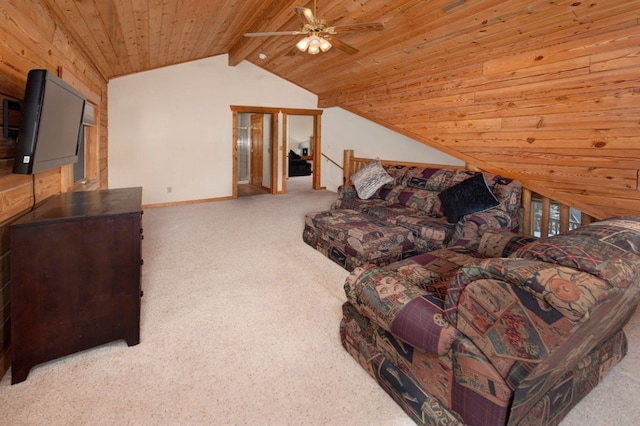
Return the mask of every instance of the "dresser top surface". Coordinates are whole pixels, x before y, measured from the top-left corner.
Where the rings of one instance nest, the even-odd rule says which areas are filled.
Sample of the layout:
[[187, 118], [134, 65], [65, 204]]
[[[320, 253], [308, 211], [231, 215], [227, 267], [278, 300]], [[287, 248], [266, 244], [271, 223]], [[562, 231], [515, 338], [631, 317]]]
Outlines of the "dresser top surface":
[[12, 226], [26, 225], [35, 223], [87, 217], [108, 216], [141, 212], [142, 186], [141, 187], [127, 188], [91, 191], [66, 192], [50, 198], [30, 212], [21, 217], [12, 224]]

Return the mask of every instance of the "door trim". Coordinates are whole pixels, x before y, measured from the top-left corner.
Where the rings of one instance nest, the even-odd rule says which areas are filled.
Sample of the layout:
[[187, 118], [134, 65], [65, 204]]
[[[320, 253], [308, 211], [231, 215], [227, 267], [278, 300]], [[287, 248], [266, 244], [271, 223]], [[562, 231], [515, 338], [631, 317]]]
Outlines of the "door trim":
[[[324, 189], [321, 185], [321, 163], [320, 159], [321, 153], [321, 117], [324, 110], [306, 109], [299, 109], [283, 108], [281, 111], [283, 115], [283, 148], [282, 157], [283, 165], [286, 165], [288, 151], [285, 147], [288, 138], [287, 129], [288, 115], [309, 115], [313, 116], [313, 143], [312, 154], [313, 158], [312, 165], [312, 188], [315, 190], [320, 189]], [[287, 176], [286, 166], [284, 166], [282, 172], [283, 192], [286, 192], [286, 182]]]
[[278, 174], [278, 128], [280, 108], [257, 107], [245, 106], [239, 106], [231, 105], [232, 117], [232, 199], [238, 198], [238, 191], [237, 187], [238, 175], [238, 151], [237, 147], [238, 139], [238, 114], [242, 113], [267, 114], [271, 114], [271, 133], [270, 150], [271, 168], [270, 172], [271, 178], [271, 183], [270, 194], [277, 194]]

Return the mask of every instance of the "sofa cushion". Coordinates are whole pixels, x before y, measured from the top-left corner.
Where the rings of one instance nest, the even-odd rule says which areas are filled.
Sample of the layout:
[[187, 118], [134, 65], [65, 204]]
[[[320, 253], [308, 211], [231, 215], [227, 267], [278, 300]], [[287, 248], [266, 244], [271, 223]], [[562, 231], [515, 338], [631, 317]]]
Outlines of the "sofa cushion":
[[484, 258], [476, 252], [467, 250], [460, 248], [445, 248], [413, 256], [408, 258], [385, 266], [386, 270], [393, 271], [402, 276], [405, 281], [411, 285], [418, 286], [444, 300], [446, 296], [450, 280], [451, 280], [459, 268], [465, 265], [479, 261]]
[[[397, 196], [396, 203], [402, 205], [423, 211], [426, 214], [434, 216], [442, 216], [439, 210], [435, 209], [438, 198], [438, 192], [411, 187], [400, 187], [401, 189]], [[439, 208], [440, 203], [438, 203]]]
[[502, 229], [489, 229], [484, 232], [481, 238], [477, 252], [486, 257], [507, 257], [516, 250], [536, 240], [536, 237], [515, 233]]
[[360, 212], [348, 209], [337, 209], [326, 211], [308, 213], [305, 217], [305, 227], [303, 231], [303, 241], [349, 271], [360, 265], [367, 264], [385, 265], [416, 254], [413, 234], [407, 229], [387, 223], [379, 222]]
[[387, 201], [376, 198], [372, 198], [364, 200], [356, 197], [357, 198], [339, 198], [332, 204], [331, 209], [334, 210], [354, 210], [360, 212], [366, 213], [370, 210], [379, 207], [383, 208], [387, 205]]
[[610, 219], [584, 226], [569, 232], [537, 240], [517, 250], [510, 256], [538, 260], [572, 268], [590, 273], [608, 282], [613, 286], [625, 288], [639, 279], [640, 272], [636, 266], [640, 260], [640, 217], [622, 217]]
[[359, 197], [363, 199], [369, 199], [379, 188], [388, 183], [393, 182], [393, 178], [386, 172], [380, 163], [379, 159], [376, 158], [354, 174], [351, 178]]
[[454, 233], [455, 229], [455, 225], [448, 223], [442, 218], [435, 218], [430, 216], [420, 215], [402, 215], [395, 217], [395, 224], [410, 229], [415, 236], [424, 239], [430, 240], [440, 246], [444, 246], [450, 240]]
[[[609, 283], [590, 274], [574, 269], [545, 262], [518, 258], [493, 258], [480, 261], [460, 268], [454, 278], [450, 283], [446, 300], [446, 309], [447, 317], [453, 324], [457, 324], [456, 316], [458, 308], [457, 304], [466, 290], [466, 286], [478, 280], [490, 280], [502, 282], [530, 293], [539, 300], [538, 307], [549, 312], [551, 306], [569, 320], [575, 322], [589, 317], [590, 313], [593, 309], [613, 295]], [[486, 296], [489, 300], [492, 297], [489, 292]]]
[[412, 167], [404, 165], [383, 165], [383, 167], [387, 172], [387, 173], [395, 180], [388, 185], [401, 185], [407, 172]]
[[460, 218], [466, 214], [487, 210], [500, 204], [486, 184], [482, 173], [477, 173], [476, 175], [441, 192], [438, 196], [442, 202], [444, 212], [450, 223], [456, 223]]
[[439, 192], [465, 180], [477, 173], [461, 169], [444, 169], [424, 167], [410, 167], [406, 172], [404, 179], [402, 183], [406, 186], [410, 187]]
[[417, 209], [398, 204], [388, 204], [378, 204], [364, 210], [365, 213], [373, 217], [373, 218], [388, 222], [392, 224], [397, 224], [397, 218], [403, 216], [429, 217], [427, 214]]

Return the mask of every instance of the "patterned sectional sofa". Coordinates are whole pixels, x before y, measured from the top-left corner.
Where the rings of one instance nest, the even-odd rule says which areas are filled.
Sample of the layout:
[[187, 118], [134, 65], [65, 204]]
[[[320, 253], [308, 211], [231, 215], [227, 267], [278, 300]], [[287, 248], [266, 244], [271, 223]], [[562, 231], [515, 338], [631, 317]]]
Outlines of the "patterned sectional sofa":
[[521, 425], [557, 424], [576, 403], [595, 387], [602, 377], [627, 354], [627, 341], [622, 329], [637, 307], [640, 294], [640, 218], [626, 217], [597, 222], [564, 234], [538, 239], [498, 230], [487, 230], [472, 250], [465, 245], [442, 248], [382, 266], [367, 264], [354, 269], [345, 282], [346, 301], [340, 331], [343, 346], [418, 424]]
[[476, 172], [458, 168], [444, 168], [398, 165], [385, 165], [383, 171], [388, 178], [384, 184], [365, 198], [358, 194], [357, 187], [344, 185], [338, 189], [338, 198], [329, 211], [308, 213], [305, 219], [304, 241], [349, 271], [360, 265], [372, 263], [382, 266], [401, 259], [449, 246], [462, 246], [474, 249], [479, 243], [481, 234], [487, 229], [502, 229], [518, 231], [520, 223], [522, 186], [519, 181], [484, 172]]

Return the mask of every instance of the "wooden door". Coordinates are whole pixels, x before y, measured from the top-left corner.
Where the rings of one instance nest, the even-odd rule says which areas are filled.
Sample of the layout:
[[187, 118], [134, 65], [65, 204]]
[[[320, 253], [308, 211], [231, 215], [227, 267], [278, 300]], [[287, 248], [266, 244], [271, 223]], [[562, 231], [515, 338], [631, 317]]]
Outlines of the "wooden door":
[[262, 187], [263, 181], [263, 114], [251, 114], [251, 163], [250, 184]]

